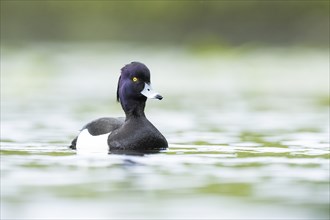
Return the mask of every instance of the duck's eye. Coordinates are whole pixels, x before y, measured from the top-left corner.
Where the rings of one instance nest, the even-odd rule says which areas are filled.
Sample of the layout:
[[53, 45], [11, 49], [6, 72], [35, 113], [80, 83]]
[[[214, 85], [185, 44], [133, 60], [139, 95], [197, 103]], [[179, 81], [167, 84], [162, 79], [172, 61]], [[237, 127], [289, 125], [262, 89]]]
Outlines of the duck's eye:
[[138, 78], [137, 77], [133, 77], [132, 80], [133, 82], [137, 82], [138, 80]]

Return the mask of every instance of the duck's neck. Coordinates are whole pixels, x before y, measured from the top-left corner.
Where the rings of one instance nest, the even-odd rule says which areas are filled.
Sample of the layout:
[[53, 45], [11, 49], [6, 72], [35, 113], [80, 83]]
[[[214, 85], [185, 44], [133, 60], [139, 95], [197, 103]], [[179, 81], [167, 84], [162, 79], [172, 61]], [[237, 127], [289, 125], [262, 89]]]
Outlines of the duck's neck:
[[122, 103], [122, 107], [126, 115], [126, 120], [133, 118], [144, 117], [145, 117], [144, 108], [145, 110], [145, 102], [137, 101], [133, 101], [133, 100], [126, 103]]

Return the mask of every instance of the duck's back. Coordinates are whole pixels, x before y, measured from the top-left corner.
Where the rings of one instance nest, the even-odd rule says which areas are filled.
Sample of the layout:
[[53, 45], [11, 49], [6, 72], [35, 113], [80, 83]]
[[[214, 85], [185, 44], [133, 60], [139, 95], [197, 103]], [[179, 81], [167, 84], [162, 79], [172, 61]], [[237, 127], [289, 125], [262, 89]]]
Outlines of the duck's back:
[[[125, 118], [119, 118], [103, 117], [90, 122], [84, 126], [79, 134], [72, 142], [70, 147], [71, 149], [86, 148], [100, 148], [100, 144], [101, 145], [107, 144], [107, 140], [110, 133], [122, 126], [124, 124]], [[103, 148], [105, 148], [105, 146], [102, 147]], [[92, 145], [94, 146], [89, 146]]]
[[124, 124], [125, 118], [116, 118], [108, 117], [104, 117], [95, 120], [85, 125], [81, 130], [87, 129], [91, 135], [95, 136], [105, 134], [111, 132], [116, 129], [117, 129]]

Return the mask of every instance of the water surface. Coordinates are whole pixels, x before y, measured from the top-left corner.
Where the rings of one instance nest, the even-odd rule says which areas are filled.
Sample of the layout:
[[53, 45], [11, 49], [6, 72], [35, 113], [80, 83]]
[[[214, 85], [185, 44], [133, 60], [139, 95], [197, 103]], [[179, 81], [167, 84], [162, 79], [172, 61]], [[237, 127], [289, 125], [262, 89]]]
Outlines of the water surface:
[[[1, 219], [120, 219], [124, 218], [181, 219], [329, 219], [329, 71], [327, 51], [297, 48], [291, 49], [247, 49], [242, 48], [219, 52], [199, 52], [175, 48], [126, 46], [118, 44], [82, 45], [41, 44], [16, 48], [10, 47], [2, 48], [1, 63]], [[147, 116], [168, 139], [169, 149], [161, 153], [141, 156], [117, 155], [77, 155], [66, 147], [85, 123], [98, 117], [123, 115], [119, 105], [114, 99], [120, 67], [133, 60], [144, 62], [151, 69], [153, 86], [165, 97], [162, 101], [148, 100], [146, 112]]]

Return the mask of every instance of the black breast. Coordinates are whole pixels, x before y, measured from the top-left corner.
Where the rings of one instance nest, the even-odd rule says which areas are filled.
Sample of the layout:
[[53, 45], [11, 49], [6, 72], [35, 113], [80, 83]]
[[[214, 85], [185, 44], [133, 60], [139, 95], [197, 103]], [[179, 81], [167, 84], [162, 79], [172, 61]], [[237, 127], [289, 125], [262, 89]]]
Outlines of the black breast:
[[123, 126], [111, 133], [109, 137], [108, 142], [111, 152], [118, 151], [134, 151], [147, 152], [151, 151], [151, 152], [155, 151], [156, 152], [167, 148], [168, 144], [165, 138], [145, 117], [140, 117], [142, 118], [137, 118], [131, 119], [125, 122]]

